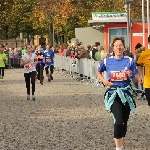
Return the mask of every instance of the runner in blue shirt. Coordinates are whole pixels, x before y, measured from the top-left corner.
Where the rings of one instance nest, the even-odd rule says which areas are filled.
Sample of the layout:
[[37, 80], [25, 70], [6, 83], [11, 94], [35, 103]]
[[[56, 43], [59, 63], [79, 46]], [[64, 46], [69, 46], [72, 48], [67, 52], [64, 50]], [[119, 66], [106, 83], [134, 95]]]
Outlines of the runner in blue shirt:
[[[46, 68], [45, 66], [46, 74], [47, 78], [48, 76], [48, 81], [49, 83], [52, 79], [53, 81], [53, 76], [52, 76], [54, 68], [54, 51], [50, 49], [50, 45], [49, 44], [46, 46], [46, 50], [44, 51], [45, 63]], [[50, 68], [50, 73], [49, 71]]]
[[[108, 87], [104, 96], [104, 100], [106, 109], [107, 111], [112, 113], [114, 120], [114, 139], [116, 146], [116, 150], [122, 150], [123, 148], [124, 141], [127, 130], [127, 122], [129, 118], [130, 112], [130, 111], [135, 112], [136, 105], [133, 99], [132, 94], [132, 88], [130, 84], [132, 80], [135, 82], [138, 80], [136, 74], [137, 76], [137, 71], [136, 66], [133, 59], [127, 56], [124, 56], [124, 52], [125, 44], [124, 40], [121, 38], [115, 38], [112, 43], [113, 52], [113, 56], [108, 58], [105, 58], [100, 64], [98, 68], [97, 75], [98, 78], [102, 81], [104, 85]], [[104, 78], [102, 74], [105, 70], [107, 74], [107, 79]]]

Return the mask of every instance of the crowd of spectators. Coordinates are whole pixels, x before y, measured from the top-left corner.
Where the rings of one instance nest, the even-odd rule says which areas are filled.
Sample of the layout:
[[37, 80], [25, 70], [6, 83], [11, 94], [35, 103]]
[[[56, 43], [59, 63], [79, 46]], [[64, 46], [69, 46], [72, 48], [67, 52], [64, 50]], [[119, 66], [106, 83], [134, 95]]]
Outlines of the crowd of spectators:
[[[100, 61], [107, 57], [112, 56], [113, 54], [111, 48], [108, 53], [106, 51], [102, 45], [100, 45], [100, 42], [96, 42], [92, 45], [84, 46], [84, 43], [80, 42], [77, 44], [72, 44], [71, 41], [66, 42], [68, 43], [63, 43], [58, 46], [51, 47], [53, 48], [51, 49], [55, 51], [54, 52], [61, 56], [63, 56], [80, 59], [80, 58], [84, 58], [93, 59], [96, 61]], [[20, 60], [23, 54], [24, 55], [26, 52], [26, 46], [22, 47], [13, 48], [8, 46], [5, 46], [5, 50], [4, 51], [6, 54], [8, 58], [8, 61], [6, 62], [6, 66], [10, 68], [16, 68], [20, 67]], [[39, 45], [38, 46], [32, 45], [32, 51], [33, 53], [37, 51], [39, 49], [42, 51], [46, 50], [45, 49], [43, 46]], [[132, 57], [133, 57], [132, 52], [131, 54], [129, 50], [126, 46], [125, 51], [125, 55]]]

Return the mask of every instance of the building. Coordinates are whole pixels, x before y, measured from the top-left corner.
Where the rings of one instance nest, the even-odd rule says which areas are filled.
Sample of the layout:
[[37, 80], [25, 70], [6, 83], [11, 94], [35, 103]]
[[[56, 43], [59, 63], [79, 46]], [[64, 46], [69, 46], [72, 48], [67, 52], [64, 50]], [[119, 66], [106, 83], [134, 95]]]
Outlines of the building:
[[[93, 12], [92, 15], [92, 20], [88, 20], [88, 23], [94, 28], [98, 30], [104, 34], [104, 46], [107, 52], [109, 51], [110, 47], [110, 43], [111, 43], [113, 38], [117, 37], [121, 37], [124, 38], [125, 42], [125, 45], [128, 46], [128, 39], [129, 37], [127, 33], [128, 32], [127, 25], [127, 13], [123, 12]], [[143, 44], [143, 25], [140, 21], [136, 20], [131, 20], [131, 52], [134, 54], [136, 44], [139, 43]], [[144, 42], [146, 46], [144, 47], [148, 48], [148, 25], [149, 24], [145, 23], [145, 38], [146, 40]]]

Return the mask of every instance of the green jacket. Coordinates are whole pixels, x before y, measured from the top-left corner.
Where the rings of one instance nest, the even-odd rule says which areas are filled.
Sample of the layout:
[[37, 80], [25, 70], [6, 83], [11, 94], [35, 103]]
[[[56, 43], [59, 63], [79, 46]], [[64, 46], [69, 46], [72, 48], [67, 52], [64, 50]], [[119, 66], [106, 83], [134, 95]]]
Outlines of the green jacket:
[[23, 49], [21, 53], [22, 53], [23, 56], [26, 52], [27, 54], [27, 50], [25, 49]]
[[97, 51], [95, 54], [95, 60], [97, 61], [101, 61], [101, 51]]

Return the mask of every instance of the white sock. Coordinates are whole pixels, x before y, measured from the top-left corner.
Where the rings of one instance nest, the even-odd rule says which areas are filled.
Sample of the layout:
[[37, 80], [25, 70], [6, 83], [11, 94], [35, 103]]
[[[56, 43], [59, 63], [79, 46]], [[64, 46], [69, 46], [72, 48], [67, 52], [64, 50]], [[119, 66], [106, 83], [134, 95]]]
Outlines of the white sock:
[[117, 150], [122, 150], [122, 147], [118, 148], [115, 149]]

